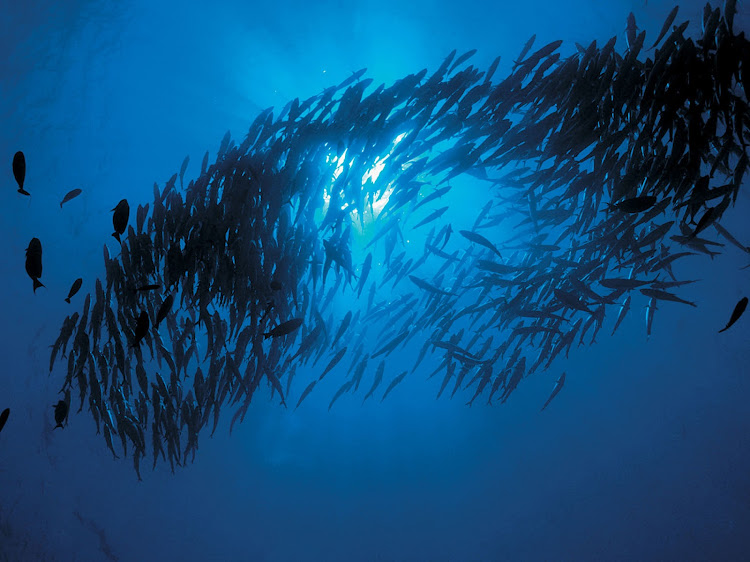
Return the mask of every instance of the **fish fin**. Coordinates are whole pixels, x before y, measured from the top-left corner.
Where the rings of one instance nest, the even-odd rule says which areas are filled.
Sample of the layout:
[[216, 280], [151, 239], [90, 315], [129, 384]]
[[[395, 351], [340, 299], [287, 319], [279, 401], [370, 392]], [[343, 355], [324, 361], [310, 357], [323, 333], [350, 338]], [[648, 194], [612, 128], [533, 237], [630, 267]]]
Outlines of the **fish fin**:
[[119, 243], [120, 241], [120, 237], [119, 233], [115, 232], [113, 232], [112, 235]]
[[36, 278], [34, 278], [33, 281], [33, 291], [35, 292], [37, 288], [42, 287], [46, 287]]
[[19, 187], [18, 192], [19, 193], [23, 195], [30, 196], [30, 193], [29, 193], [22, 188]]

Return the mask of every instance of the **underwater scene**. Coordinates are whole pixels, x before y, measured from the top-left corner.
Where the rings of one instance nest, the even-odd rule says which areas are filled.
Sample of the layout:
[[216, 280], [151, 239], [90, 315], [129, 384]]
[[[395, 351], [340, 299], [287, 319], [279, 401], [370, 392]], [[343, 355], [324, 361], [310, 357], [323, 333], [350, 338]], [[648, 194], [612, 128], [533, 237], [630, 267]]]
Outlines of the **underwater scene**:
[[4, 357], [0, 386], [0, 561], [429, 561], [750, 560], [750, 243], [750, 36], [750, 11], [743, 1], [697, 2], [571, 0], [567, 2], [340, 2], [4, 1], [0, 38], [0, 163]]

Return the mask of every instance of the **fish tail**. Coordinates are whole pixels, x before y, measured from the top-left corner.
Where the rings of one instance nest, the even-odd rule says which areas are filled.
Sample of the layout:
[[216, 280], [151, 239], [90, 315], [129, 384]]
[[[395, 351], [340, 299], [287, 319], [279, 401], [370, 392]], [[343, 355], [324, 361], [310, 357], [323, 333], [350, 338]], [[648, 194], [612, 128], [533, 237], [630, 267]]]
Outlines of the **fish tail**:
[[71, 302], [69, 297], [67, 297], [63, 300], [65, 300], [65, 302], [69, 303]]
[[113, 232], [112, 236], [119, 242], [120, 242], [120, 238], [119, 233], [115, 232]]
[[38, 278], [34, 278], [33, 281], [33, 291], [35, 292], [37, 288], [41, 287], [45, 287], [44, 286]]
[[30, 194], [21, 187], [19, 187], [18, 192], [19, 193], [23, 195], [30, 196]]
[[262, 334], [264, 335], [264, 339], [267, 339], [273, 336], [272, 335], [270, 332]]

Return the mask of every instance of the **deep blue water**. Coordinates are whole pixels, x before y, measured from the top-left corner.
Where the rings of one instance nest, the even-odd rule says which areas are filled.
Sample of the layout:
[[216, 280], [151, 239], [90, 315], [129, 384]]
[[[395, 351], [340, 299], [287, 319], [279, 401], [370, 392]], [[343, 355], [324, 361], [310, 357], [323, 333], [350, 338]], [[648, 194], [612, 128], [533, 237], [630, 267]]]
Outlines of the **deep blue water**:
[[[151, 201], [153, 181], [163, 184], [190, 154], [187, 177], [195, 177], [204, 151], [215, 151], [227, 128], [240, 138], [260, 110], [313, 95], [365, 66], [378, 85], [439, 64], [450, 50], [479, 49], [473, 62], [483, 69], [500, 53], [502, 76], [529, 36], [537, 34], [537, 45], [563, 38], [566, 49], [616, 35], [622, 49], [628, 12], [653, 39], [674, 3], [664, 2], [464, 2], [266, 2], [163, 3], [4, 2], [0, 24], [0, 163], [7, 159], [7, 173], [0, 175], [0, 217], [3, 330], [0, 408], [11, 407], [11, 417], [0, 435], [0, 560], [105, 560], [104, 542], [120, 560], [741, 560], [750, 557], [749, 319], [718, 335], [736, 301], [750, 291], [747, 258], [729, 244], [719, 258], [691, 257], [674, 268], [681, 279], [701, 279], [679, 291], [698, 308], [665, 302], [657, 312], [651, 337], [646, 339], [644, 303], [638, 302], [614, 337], [609, 316], [595, 346], [578, 348], [547, 370], [525, 379], [505, 405], [466, 407], [462, 398], [434, 400], [440, 377], [409, 376], [383, 403], [346, 396], [327, 412], [333, 385], [311, 395], [295, 413], [260, 396], [230, 438], [226, 414], [214, 437], [203, 436], [195, 463], [171, 473], [162, 462], [139, 483], [129, 460], [114, 461], [86, 412], [72, 413], [68, 428], [52, 432], [52, 408], [65, 373], [62, 363], [48, 376], [49, 348], [70, 308], [61, 297], [72, 279], [83, 276], [85, 293], [103, 273], [102, 244], [113, 245], [110, 209], [124, 196], [132, 202]], [[34, 235], [44, 242], [44, 288], [34, 294], [23, 268], [25, 247]], [[746, 191], [722, 222], [741, 240], [750, 240]], [[9, 161], [18, 149], [27, 154], [29, 199], [17, 195]], [[698, 34], [702, 3], [681, 2], [680, 17], [694, 22], [688, 30]], [[538, 411], [562, 370], [569, 374], [563, 391], [542, 414]], [[463, 198], [455, 216], [471, 220], [484, 202], [480, 199]], [[57, 203], [74, 186], [84, 193], [61, 210]], [[736, 27], [748, 30], [750, 14], [741, 7]]]

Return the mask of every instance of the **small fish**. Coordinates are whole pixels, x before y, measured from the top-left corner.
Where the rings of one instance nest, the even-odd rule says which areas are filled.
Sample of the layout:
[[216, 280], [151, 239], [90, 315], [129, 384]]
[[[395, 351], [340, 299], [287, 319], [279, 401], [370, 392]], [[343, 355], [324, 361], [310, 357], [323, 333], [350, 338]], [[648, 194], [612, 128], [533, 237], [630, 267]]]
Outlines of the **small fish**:
[[182, 164], [180, 169], [179, 176], [181, 187], [183, 187], [183, 180], [189, 161], [189, 156], [190, 155], [186, 156]]
[[17, 192], [28, 196], [31, 194], [24, 190], [24, 185], [26, 169], [26, 165], [24, 153], [19, 151], [14, 154], [12, 166], [14, 177], [19, 187]]
[[138, 347], [141, 341], [145, 336], [148, 332], [149, 326], [149, 320], [148, 315], [146, 311], [142, 311], [138, 317], [134, 334], [134, 340], [132, 346], [133, 348]]
[[37, 288], [45, 286], [38, 280], [42, 275], [42, 249], [41, 244], [38, 238], [32, 238], [26, 250], [26, 259], [25, 266], [27, 273], [33, 282], [33, 289], [35, 293]]
[[60, 208], [62, 208], [63, 204], [75, 198], [81, 194], [82, 190], [78, 188], [77, 188], [68, 192], [64, 197], [60, 203]]
[[303, 318], [294, 318], [280, 324], [268, 332], [264, 333], [264, 338], [277, 337], [286, 335], [295, 331], [301, 326], [303, 322]]
[[159, 324], [164, 320], [170, 311], [174, 301], [174, 296], [170, 293], [164, 300], [157, 313], [157, 319], [156, 317], [155, 327], [158, 328]]
[[540, 411], [543, 411], [549, 404], [556, 395], [557, 395], [564, 385], [566, 374], [567, 373], [563, 372], [559, 379], [556, 382], [551, 394], [545, 403]]
[[294, 410], [295, 410], [299, 407], [302, 402], [309, 394], [313, 389], [317, 382], [317, 380], [313, 380], [305, 389], [301, 395], [296, 406]]
[[161, 285], [159, 284], [146, 284], [141, 286], [134, 290], [134, 292], [143, 292], [160, 289]]
[[0, 430], [1, 432], [3, 428], [6, 423], [9, 416], [10, 411], [9, 408], [5, 408], [0, 415]]
[[498, 250], [488, 239], [481, 235], [471, 231], [463, 230], [458, 231], [463, 237], [472, 242], [484, 246], [492, 251], [502, 259], [500, 252]]
[[657, 200], [655, 196], [639, 196], [624, 200], [612, 206], [625, 213], [634, 214], [642, 212], [647, 210], [654, 206]]
[[648, 288], [644, 289], [640, 289], [640, 292], [646, 296], [659, 300], [663, 300], [687, 304], [691, 306], [696, 307], [697, 305], [693, 302], [685, 300], [671, 293], [664, 291], [656, 289], [651, 289]]
[[536, 38], [536, 33], [529, 38], [525, 44], [521, 52], [518, 57], [514, 63], [513, 70], [524, 61], [524, 57], [528, 54], [534, 43]]
[[56, 424], [53, 429], [60, 428], [64, 428], [64, 423], [67, 419], [69, 407], [66, 401], [60, 400], [54, 407], [54, 417]]
[[748, 303], [748, 297], [743, 297], [736, 305], [727, 324], [723, 329], [719, 330], [719, 334], [729, 329], [742, 315], [747, 307]]
[[670, 13], [665, 21], [659, 34], [653, 45], [651, 46], [649, 50], [653, 49], [659, 44], [666, 34], [674, 20], [676, 16], [680, 6], [675, 6]]
[[79, 291], [82, 285], [82, 278], [77, 278], [73, 283], [71, 287], [68, 295], [65, 299], [66, 303], [70, 303], [70, 299]]
[[119, 243], [120, 241], [120, 236], [125, 232], [129, 217], [129, 205], [127, 199], [122, 199], [112, 211], [114, 212], [113, 217], [113, 222], [114, 230], [113, 235]]

